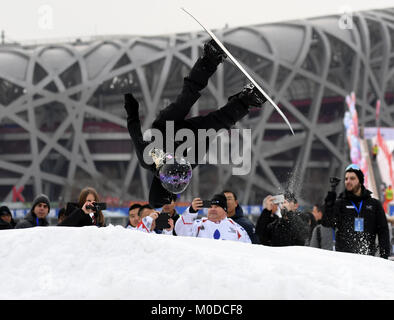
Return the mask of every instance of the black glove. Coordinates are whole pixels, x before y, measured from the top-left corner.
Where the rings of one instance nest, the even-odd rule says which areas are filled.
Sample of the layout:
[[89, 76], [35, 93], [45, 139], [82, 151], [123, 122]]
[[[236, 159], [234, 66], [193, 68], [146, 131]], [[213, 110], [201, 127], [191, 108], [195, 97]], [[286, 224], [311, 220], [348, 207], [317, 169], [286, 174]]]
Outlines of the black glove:
[[331, 192], [336, 192], [336, 188], [339, 183], [342, 180], [336, 177], [330, 177], [330, 182]]
[[335, 190], [333, 193], [333, 191], [329, 191], [327, 194], [327, 195], [324, 201], [325, 202], [325, 206], [328, 207], [333, 207], [335, 203], [336, 199], [336, 194]]
[[139, 104], [137, 100], [135, 99], [131, 93], [128, 93], [124, 95], [124, 100], [125, 102], [124, 107], [127, 113], [128, 117], [135, 119], [139, 119], [139, 114], [138, 110], [139, 108]]
[[216, 66], [224, 61], [227, 57], [227, 56], [217, 43], [212, 39], [211, 40], [204, 44], [203, 51], [204, 52], [203, 57], [208, 59], [210, 62]]

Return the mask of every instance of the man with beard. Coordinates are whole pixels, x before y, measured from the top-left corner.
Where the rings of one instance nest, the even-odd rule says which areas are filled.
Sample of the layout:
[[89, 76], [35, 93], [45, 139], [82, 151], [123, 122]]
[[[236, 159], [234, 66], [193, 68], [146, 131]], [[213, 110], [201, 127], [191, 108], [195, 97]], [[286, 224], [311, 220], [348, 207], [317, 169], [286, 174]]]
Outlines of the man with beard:
[[388, 224], [382, 205], [380, 201], [371, 197], [371, 192], [364, 187], [364, 176], [358, 165], [350, 164], [345, 171], [345, 189], [336, 200], [336, 195], [335, 191], [329, 191], [325, 201], [325, 209], [322, 221], [322, 226], [333, 228], [337, 228], [336, 235], [336, 251], [370, 255], [375, 255], [377, 249], [375, 245], [376, 236], [378, 236], [379, 248], [379, 253], [381, 257], [387, 259], [390, 253], [390, 246]]

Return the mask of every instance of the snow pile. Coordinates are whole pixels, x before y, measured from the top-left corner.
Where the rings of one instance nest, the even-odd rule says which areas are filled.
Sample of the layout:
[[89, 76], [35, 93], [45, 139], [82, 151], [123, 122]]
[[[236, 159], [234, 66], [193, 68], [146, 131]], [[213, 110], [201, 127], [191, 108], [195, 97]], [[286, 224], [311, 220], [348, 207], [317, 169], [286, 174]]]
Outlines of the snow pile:
[[216, 300], [231, 299], [394, 299], [394, 262], [374, 257], [334, 252], [306, 247], [289, 247], [277, 248], [233, 242], [149, 234], [130, 230], [119, 226], [110, 226], [105, 228], [87, 227], [82, 228], [46, 227], [0, 231], [0, 250], [1, 266], [0, 299], [143, 299], [150, 300], [173, 299], [212, 299]]

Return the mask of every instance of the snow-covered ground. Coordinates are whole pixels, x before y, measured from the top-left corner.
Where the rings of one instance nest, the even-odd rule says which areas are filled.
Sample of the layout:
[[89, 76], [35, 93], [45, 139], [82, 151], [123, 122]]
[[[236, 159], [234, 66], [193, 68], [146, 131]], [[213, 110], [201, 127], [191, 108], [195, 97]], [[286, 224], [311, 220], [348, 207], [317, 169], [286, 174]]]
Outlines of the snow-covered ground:
[[179, 299], [211, 299], [216, 300], [239, 299], [394, 299], [394, 262], [374, 257], [334, 252], [306, 247], [288, 247], [276, 248], [234, 242], [150, 234], [134, 231], [118, 226], [110, 226], [105, 228], [87, 227], [81, 228], [59, 227], [41, 227], [0, 231], [0, 275], [0, 299], [142, 299], [146, 300]]

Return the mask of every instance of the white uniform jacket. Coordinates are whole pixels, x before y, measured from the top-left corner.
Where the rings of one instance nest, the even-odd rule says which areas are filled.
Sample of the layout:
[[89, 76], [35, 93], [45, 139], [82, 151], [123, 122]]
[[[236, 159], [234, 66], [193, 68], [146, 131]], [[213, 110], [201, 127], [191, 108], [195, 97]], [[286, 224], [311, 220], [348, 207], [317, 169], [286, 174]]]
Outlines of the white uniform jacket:
[[[132, 228], [132, 230], [136, 230], [141, 231], [147, 233], [156, 233], [153, 229], [151, 232], [151, 227], [153, 222], [153, 218], [149, 216], [145, 216], [137, 226], [136, 228]], [[173, 235], [172, 230], [168, 231], [164, 229], [161, 234], [169, 235]]]
[[205, 238], [238, 241], [249, 243], [252, 243], [245, 229], [235, 222], [230, 218], [226, 218], [217, 223], [209, 220], [205, 216], [201, 219], [197, 219], [198, 213], [190, 213], [189, 206], [176, 222], [175, 227], [175, 231], [178, 236], [188, 236]]

